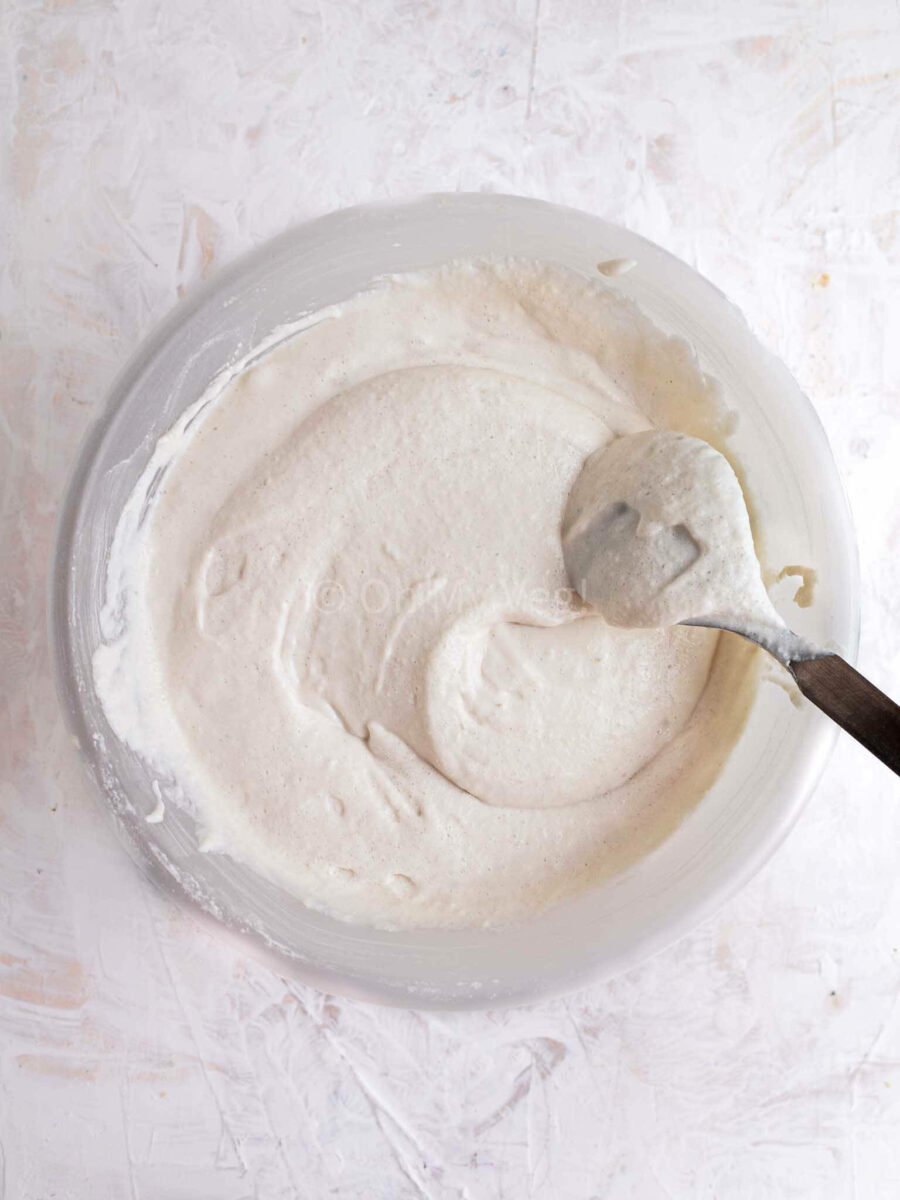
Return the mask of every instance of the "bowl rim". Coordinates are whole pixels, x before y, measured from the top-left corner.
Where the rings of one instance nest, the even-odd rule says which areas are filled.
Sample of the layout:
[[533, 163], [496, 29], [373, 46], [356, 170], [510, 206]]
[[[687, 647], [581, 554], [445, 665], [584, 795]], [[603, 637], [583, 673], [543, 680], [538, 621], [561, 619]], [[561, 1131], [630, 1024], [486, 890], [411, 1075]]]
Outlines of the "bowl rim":
[[[142, 873], [165, 894], [189, 908], [220, 936], [270, 967], [320, 989], [372, 1003], [417, 1009], [465, 1010], [522, 1005], [567, 994], [615, 976], [647, 960], [701, 925], [747, 884], [777, 850], [797, 822], [823, 774], [838, 735], [837, 727], [823, 718], [808, 739], [807, 751], [790, 802], [784, 803], [731, 873], [678, 911], [662, 918], [631, 947], [604, 957], [599, 963], [588, 955], [564, 976], [545, 979], [536, 987], [512, 989], [485, 999], [475, 994], [447, 999], [380, 983], [374, 990], [328, 967], [298, 962], [265, 945], [259, 933], [241, 930], [212, 914], [137, 843], [110, 805], [92, 769], [88, 749], [90, 729], [75, 683], [74, 653], [68, 627], [72, 559], [76, 551], [75, 536], [90, 471], [107, 434], [134, 385], [165, 349], [175, 331], [234, 283], [275, 260], [299, 241], [379, 213], [463, 205], [529, 208], [587, 218], [624, 236], [645, 259], [667, 261], [693, 276], [695, 286], [723, 302], [753, 338], [765, 359], [785, 373], [788, 368], [753, 335], [740, 309], [710, 280], [665, 248], [616, 223], [577, 208], [508, 193], [434, 192], [408, 198], [355, 205], [300, 222], [238, 255], [188, 291], [143, 336], [107, 388], [95, 416], [84, 433], [64, 485], [55, 524], [47, 580], [48, 643], [57, 699], [68, 731], [75, 741], [88, 787]], [[860, 623], [860, 586], [858, 547], [846, 490], [820, 417], [810, 399], [793, 380], [801, 414], [831, 466], [841, 527], [834, 532], [843, 543], [850, 618], [845, 656], [852, 664], [857, 657]]]

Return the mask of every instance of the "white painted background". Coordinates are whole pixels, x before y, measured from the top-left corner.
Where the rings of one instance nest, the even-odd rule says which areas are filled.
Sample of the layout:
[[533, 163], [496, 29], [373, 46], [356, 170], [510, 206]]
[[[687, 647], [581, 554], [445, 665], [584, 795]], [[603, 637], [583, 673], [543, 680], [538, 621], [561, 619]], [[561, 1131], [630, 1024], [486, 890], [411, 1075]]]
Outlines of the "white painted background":
[[636, 1200], [667, 1197], [886, 1198], [900, 1196], [900, 785], [846, 740], [802, 820], [774, 861], [719, 917], [669, 951], [613, 983], [528, 1010], [451, 1016], [382, 1010], [298, 988], [227, 948], [144, 885], [92, 806], [56, 714], [44, 633], [45, 571], [56, 505], [76, 445], [112, 377], [150, 325], [204, 274], [289, 224], [353, 202], [440, 189], [505, 190], [566, 202], [627, 224], [687, 259], [732, 296], [814, 399], [832, 441], [858, 520], [864, 586], [862, 665], [879, 683], [900, 693], [900, 18], [896, 0], [467, 0], [443, 3], [382, 0], [4, 0], [0, 33], [3, 256], [0, 307], [0, 1189], [3, 1200], [412, 1200]]

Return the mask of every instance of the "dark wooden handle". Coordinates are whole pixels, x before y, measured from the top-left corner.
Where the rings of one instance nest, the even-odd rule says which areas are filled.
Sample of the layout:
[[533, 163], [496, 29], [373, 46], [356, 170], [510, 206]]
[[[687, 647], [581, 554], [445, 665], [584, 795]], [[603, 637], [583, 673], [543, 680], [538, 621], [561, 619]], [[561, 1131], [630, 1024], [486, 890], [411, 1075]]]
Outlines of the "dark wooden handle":
[[900, 775], [900, 707], [839, 656], [829, 654], [818, 657], [790, 662], [789, 669], [803, 694], [896, 773]]

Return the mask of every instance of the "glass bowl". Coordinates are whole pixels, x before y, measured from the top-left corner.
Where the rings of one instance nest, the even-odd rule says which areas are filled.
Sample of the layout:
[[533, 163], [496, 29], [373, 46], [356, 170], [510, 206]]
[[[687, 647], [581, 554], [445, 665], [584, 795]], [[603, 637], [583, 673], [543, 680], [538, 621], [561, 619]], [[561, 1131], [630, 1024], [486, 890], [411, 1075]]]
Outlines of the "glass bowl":
[[500, 930], [389, 932], [343, 923], [309, 910], [287, 892], [224, 855], [200, 853], [194, 820], [171, 804], [162, 823], [146, 822], [156, 803], [146, 765], [111, 732], [94, 689], [90, 662], [98, 642], [107, 557], [119, 515], [158, 438], [222, 369], [238, 361], [278, 326], [352, 295], [382, 274], [427, 268], [457, 257], [512, 255], [561, 264], [593, 278], [599, 261], [633, 258], [637, 267], [612, 282], [664, 330], [686, 337], [740, 418], [731, 445], [744, 470], [771, 565], [805, 564], [819, 572], [815, 604], [785, 614], [799, 633], [854, 657], [858, 631], [858, 587], [855, 545], [849, 513], [829, 446], [815, 412], [781, 363], [759, 346], [738, 310], [710, 283], [656, 245], [585, 213], [510, 195], [455, 194], [342, 211], [298, 227], [251, 252], [186, 298], [141, 345], [114, 385], [78, 456], [60, 516], [51, 582], [50, 623], [59, 693], [68, 726], [81, 747], [87, 770], [134, 859], [166, 893], [190, 905], [287, 974], [326, 990], [379, 1002], [415, 1007], [464, 1008], [520, 1003], [567, 991], [628, 968], [694, 927], [751, 877], [784, 838], [820, 776], [837, 730], [813, 706], [794, 707], [781, 688], [762, 682], [744, 733], [715, 785], [663, 845], [612, 881], [525, 924]]

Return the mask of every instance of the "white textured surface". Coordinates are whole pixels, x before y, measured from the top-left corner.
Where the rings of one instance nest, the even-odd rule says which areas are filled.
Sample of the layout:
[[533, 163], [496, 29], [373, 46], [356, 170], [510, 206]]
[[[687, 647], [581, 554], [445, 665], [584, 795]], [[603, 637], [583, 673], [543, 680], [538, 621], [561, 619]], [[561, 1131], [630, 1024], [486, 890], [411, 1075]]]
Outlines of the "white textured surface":
[[729, 293], [815, 399], [852, 497], [864, 575], [862, 665], [879, 683], [900, 693], [900, 125], [900, 11], [890, 0], [727, 0], [714, 4], [666, 0], [310, 3], [10, 1], [2, 12], [0, 100], [4, 161], [0, 456], [0, 1195], [6, 1200], [227, 1200], [464, 1198], [896, 1197], [900, 1185], [900, 786], [859, 748], [843, 740], [807, 812], [769, 867], [711, 923], [619, 981], [525, 1011], [450, 1016], [381, 1010], [297, 988], [219, 943], [141, 882], [90, 802], [57, 717], [44, 637], [45, 571], [57, 501], [78, 440], [117, 367], [180, 291], [234, 254], [294, 221], [355, 201], [448, 188], [510, 190], [573, 204], [627, 224], [685, 257]]

